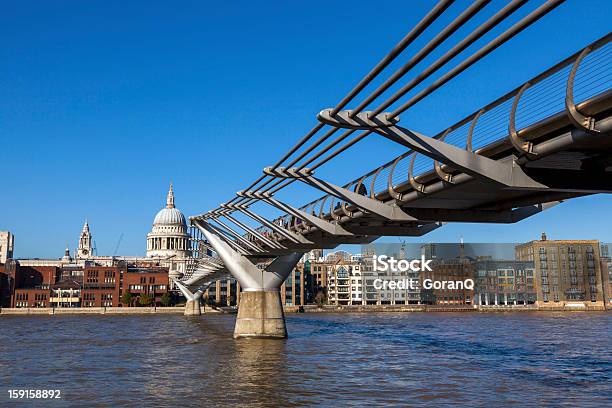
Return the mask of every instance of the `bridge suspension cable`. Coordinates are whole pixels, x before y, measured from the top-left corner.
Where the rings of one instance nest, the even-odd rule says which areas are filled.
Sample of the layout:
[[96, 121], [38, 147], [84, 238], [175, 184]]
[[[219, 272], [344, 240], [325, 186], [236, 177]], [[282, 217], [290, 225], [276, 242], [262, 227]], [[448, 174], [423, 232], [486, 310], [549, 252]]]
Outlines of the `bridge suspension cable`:
[[[513, 0], [467, 36], [372, 112], [372, 116], [379, 114], [451, 60], [525, 4], [528, 0]], [[562, 3], [565, 0], [550, 0], [513, 26], [406, 103], [392, 113], [395, 117], [412, 106], [472, 65]], [[381, 95], [475, 15], [490, 2], [486, 0], [479, 0], [474, 2], [461, 13], [387, 80], [368, 96], [351, 112], [351, 116], [355, 116]], [[332, 111], [332, 114], [338, 112], [349, 103], [369, 84], [429, 26], [451, 5], [453, 1], [441, 1], [362, 79]], [[244, 190], [256, 188], [261, 192], [277, 191], [291, 184], [292, 181], [278, 180], [274, 182], [274, 177], [263, 174]], [[337, 132], [338, 128], [331, 128], [295, 158], [288, 163], [286, 167], [294, 166], [315, 150]], [[319, 167], [342, 153], [372, 133], [371, 131], [365, 131], [355, 137], [347, 143], [317, 162], [312, 168]], [[302, 146], [325, 126], [320, 122], [279, 160], [272, 168], [278, 168], [292, 155], [298, 151]], [[318, 151], [314, 156], [298, 166], [298, 170], [302, 170], [308, 165], [335, 147], [354, 132], [345, 132], [330, 143]], [[248, 199], [235, 197], [227, 203], [245, 203]]]

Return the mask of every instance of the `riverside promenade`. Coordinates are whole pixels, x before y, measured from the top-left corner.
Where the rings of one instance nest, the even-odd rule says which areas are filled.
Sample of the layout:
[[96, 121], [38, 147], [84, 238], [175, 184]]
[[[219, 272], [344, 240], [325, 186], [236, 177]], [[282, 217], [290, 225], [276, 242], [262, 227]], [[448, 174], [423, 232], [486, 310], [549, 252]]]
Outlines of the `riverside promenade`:
[[[284, 306], [284, 313], [376, 313], [387, 312], [391, 313], [430, 312], [533, 312], [541, 311], [546, 312], [567, 312], [586, 311], [591, 312], [612, 311], [612, 309], [606, 309], [600, 305], [576, 307], [571, 305], [567, 305], [555, 307], [540, 307], [536, 305], [491, 305], [487, 306], [477, 305], [370, 305], [348, 306], [325, 305], [321, 306], [313, 305], [303, 306]], [[173, 307], [106, 307], [68, 308], [0, 308], [0, 316], [17, 315], [88, 315], [93, 314], [126, 315], [171, 314], [183, 315], [185, 310], [183, 306]], [[229, 307], [218, 308], [205, 305], [200, 308], [202, 314], [230, 314], [235, 313], [236, 309]]]

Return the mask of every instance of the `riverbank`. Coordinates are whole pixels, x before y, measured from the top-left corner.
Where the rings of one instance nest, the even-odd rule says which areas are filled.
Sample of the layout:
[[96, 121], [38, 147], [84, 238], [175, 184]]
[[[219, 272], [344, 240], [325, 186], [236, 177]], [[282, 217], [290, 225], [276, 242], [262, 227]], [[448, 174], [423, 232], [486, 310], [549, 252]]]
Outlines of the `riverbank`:
[[[316, 305], [307, 305], [302, 307], [296, 306], [285, 306], [284, 310], [286, 314], [298, 313], [374, 313], [387, 312], [391, 313], [430, 312], [479, 312], [489, 313], [504, 312], [508, 313], [517, 312], [552, 311], [561, 311], [565, 312], [578, 311], [606, 311], [602, 305], [577, 307], [568, 305], [555, 307], [541, 307], [534, 305], [511, 305], [483, 306], [461, 305], [365, 305], [347, 306], [325, 305], [320, 307]], [[176, 306], [174, 307], [98, 307], [76, 308], [0, 308], [0, 315], [89, 315], [93, 314], [100, 315], [132, 315], [169, 314], [184, 315], [184, 306]], [[220, 308], [208, 306], [201, 306], [201, 314], [236, 313], [236, 308]]]
[[[67, 315], [90, 314], [128, 315], [161, 314], [176, 314], [183, 315], [185, 310], [183, 306], [178, 307], [94, 307], [72, 308], [0, 308], [0, 315]], [[201, 306], [201, 313], [223, 313], [224, 311], [212, 308], [209, 306]]]
[[307, 305], [300, 308], [299, 306], [289, 306], [284, 309], [286, 313], [298, 313], [303, 311], [305, 313], [351, 313], [396, 312], [522, 312], [545, 311], [595, 311], [600, 312], [606, 310], [604, 306], [600, 304], [589, 306], [582, 304], [578, 308], [575, 304], [552, 307], [542, 307], [535, 305], [492, 305], [488, 306], [466, 305], [363, 305], [347, 306], [325, 305], [320, 307], [316, 305]]

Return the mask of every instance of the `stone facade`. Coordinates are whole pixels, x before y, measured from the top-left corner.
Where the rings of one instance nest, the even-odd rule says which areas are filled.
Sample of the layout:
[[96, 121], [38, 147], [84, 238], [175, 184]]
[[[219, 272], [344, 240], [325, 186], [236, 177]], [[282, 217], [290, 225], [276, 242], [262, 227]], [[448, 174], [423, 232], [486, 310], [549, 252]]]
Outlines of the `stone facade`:
[[0, 264], [6, 264], [7, 260], [13, 258], [14, 244], [14, 236], [8, 231], [0, 231]]
[[533, 261], [536, 271], [537, 305], [541, 308], [604, 308], [604, 298], [601, 269], [600, 244], [598, 240], [548, 240], [546, 234], [542, 234], [542, 239], [523, 244], [516, 247], [516, 260]]

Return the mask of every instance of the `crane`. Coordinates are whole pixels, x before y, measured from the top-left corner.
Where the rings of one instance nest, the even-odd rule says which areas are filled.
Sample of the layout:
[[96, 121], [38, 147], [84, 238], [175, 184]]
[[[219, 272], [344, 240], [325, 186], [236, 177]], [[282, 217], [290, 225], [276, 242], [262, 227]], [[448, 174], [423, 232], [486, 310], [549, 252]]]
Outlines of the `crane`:
[[125, 234], [121, 233], [117, 243], [116, 245], [112, 256], [115, 257], [117, 253], [120, 245], [122, 241], [124, 235]]

